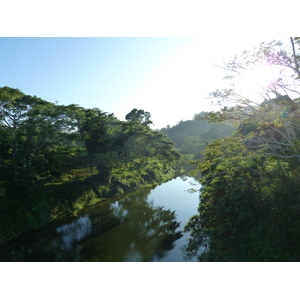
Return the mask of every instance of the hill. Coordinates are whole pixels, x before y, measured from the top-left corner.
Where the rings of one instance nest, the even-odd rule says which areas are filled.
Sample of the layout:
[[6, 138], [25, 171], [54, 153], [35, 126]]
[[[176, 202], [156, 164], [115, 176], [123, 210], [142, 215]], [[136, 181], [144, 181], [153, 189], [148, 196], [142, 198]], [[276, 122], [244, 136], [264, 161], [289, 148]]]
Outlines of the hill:
[[232, 134], [236, 129], [232, 122], [214, 123], [210, 123], [208, 120], [204, 119], [207, 112], [202, 112], [195, 115], [193, 120], [180, 121], [179, 123], [172, 127], [168, 126], [160, 130], [160, 132], [164, 133], [175, 143], [175, 147], [188, 159], [201, 159], [202, 157], [201, 152], [206, 149], [207, 144], [213, 141], [218, 139], [222, 139]]

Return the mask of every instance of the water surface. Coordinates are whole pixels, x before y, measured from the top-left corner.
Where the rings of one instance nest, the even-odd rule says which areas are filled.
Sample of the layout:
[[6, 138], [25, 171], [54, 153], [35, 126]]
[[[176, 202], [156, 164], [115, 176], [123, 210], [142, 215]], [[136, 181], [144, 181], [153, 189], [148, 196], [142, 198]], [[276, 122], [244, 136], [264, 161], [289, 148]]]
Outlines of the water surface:
[[152, 261], [171, 262], [189, 261], [184, 256], [182, 248], [187, 242], [189, 234], [183, 232], [184, 226], [192, 215], [197, 214], [197, 209], [199, 202], [199, 193], [190, 193], [186, 190], [193, 188], [199, 189], [199, 183], [190, 177], [179, 177], [152, 189], [138, 191], [133, 194], [125, 196], [121, 199], [113, 198], [83, 210], [78, 217], [66, 218], [54, 226], [26, 234], [17, 240], [6, 245], [0, 247], [0, 261], [83, 261], [116, 262], [148, 262]]

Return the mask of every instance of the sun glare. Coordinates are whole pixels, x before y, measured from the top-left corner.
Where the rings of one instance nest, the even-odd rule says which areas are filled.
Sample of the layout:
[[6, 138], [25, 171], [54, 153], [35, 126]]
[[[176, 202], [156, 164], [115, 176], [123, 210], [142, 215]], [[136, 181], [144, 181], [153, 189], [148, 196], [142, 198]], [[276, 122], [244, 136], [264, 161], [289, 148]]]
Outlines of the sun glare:
[[261, 91], [263, 88], [267, 88], [274, 80], [278, 78], [278, 72], [276, 72], [275, 68], [269, 65], [264, 65], [266, 66], [258, 66], [254, 67], [251, 71], [246, 71], [236, 82], [236, 87], [239, 92], [245, 93], [248, 95], [252, 95], [256, 93]]

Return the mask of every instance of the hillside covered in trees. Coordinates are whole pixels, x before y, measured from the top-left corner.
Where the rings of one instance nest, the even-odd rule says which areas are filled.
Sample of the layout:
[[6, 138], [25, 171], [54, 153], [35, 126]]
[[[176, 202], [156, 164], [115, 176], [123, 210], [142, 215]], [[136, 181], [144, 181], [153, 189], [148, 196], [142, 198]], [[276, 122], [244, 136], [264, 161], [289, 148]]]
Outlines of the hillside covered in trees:
[[174, 147], [174, 143], [163, 133], [152, 130], [148, 125], [152, 123], [150, 113], [143, 110], [134, 109], [127, 114], [124, 121], [120, 121], [112, 114], [106, 113], [97, 108], [87, 109], [74, 105], [64, 106], [51, 103], [34, 96], [27, 96], [19, 90], [3, 86], [0, 90], [0, 234], [0, 243], [4, 243], [23, 232], [38, 228], [65, 215], [74, 214], [83, 207], [97, 202], [109, 196], [116, 195], [140, 187], [156, 185], [172, 178], [177, 174], [183, 173], [180, 164], [182, 156]]
[[209, 113], [205, 112], [200, 113], [195, 115], [193, 120], [181, 121], [177, 124], [173, 126], [168, 126], [160, 130], [160, 132], [164, 133], [175, 143], [175, 147], [178, 149], [185, 159], [186, 162], [193, 160], [202, 159], [203, 157], [202, 151], [206, 149], [207, 145], [213, 141], [219, 139], [226, 137], [233, 133], [237, 129], [232, 122], [212, 123], [204, 117]]
[[[226, 79], [230, 80], [229, 88], [211, 93], [211, 97], [219, 102], [224, 107], [218, 112], [213, 112], [206, 115], [210, 122], [223, 122], [229, 120], [235, 121], [238, 128], [231, 136], [211, 143], [204, 152], [205, 159], [198, 162], [198, 170], [202, 175], [201, 201], [197, 215], [192, 217], [186, 227], [192, 236], [186, 249], [187, 255], [198, 256], [200, 261], [300, 261], [300, 171], [299, 167], [300, 151], [300, 110], [299, 85], [300, 75], [299, 62], [300, 38], [291, 38], [289, 45], [278, 42], [263, 43], [251, 52], [247, 51], [229, 61], [224, 67], [231, 74]], [[272, 68], [274, 79], [269, 85], [260, 90], [256, 97], [246, 95], [237, 89], [235, 82], [244, 75], [246, 71], [250, 72], [255, 68], [262, 66]]]

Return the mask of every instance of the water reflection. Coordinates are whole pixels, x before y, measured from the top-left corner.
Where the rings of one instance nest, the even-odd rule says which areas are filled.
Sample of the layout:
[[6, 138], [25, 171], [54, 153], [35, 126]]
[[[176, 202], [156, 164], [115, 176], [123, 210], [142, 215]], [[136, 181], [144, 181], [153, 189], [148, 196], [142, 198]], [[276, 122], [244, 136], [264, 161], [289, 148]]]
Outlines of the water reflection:
[[73, 244], [80, 241], [81, 240], [86, 236], [90, 234], [92, 230], [92, 223], [88, 215], [86, 215], [74, 221], [69, 224], [63, 225], [57, 228], [56, 227], [56, 232], [60, 234], [61, 234], [61, 250], [69, 250], [73, 248]]
[[92, 223], [88, 215], [85, 215], [73, 221], [68, 224], [62, 225], [43, 234], [43, 230], [37, 233], [23, 238], [21, 240], [8, 245], [9, 251], [6, 255], [2, 256], [0, 251], [1, 261], [80, 261], [81, 256], [80, 254], [82, 247], [81, 243], [84, 238], [89, 236], [92, 231]]
[[167, 256], [168, 252], [175, 247], [175, 241], [182, 237], [182, 233], [179, 229], [180, 224], [176, 219], [175, 211], [154, 205], [154, 201], [149, 199], [150, 190], [144, 190], [117, 201], [113, 200], [107, 201], [85, 211], [85, 213], [77, 219], [71, 219], [60, 226], [28, 234], [16, 241], [0, 248], [0, 261], [106, 261], [110, 262], [117, 261], [158, 261]]
[[[101, 235], [98, 235], [88, 241], [85, 248], [82, 259], [92, 261], [151, 261], [156, 257], [161, 257], [170, 249], [174, 248], [174, 241], [183, 235], [175, 230], [181, 225], [176, 220], [176, 216], [174, 211], [164, 209], [163, 207], [155, 206], [153, 201], [149, 201], [148, 197], [151, 190], [145, 190], [120, 200], [109, 204], [110, 215], [106, 217], [106, 221], [114, 222], [118, 226], [110, 226], [108, 231], [103, 231]], [[104, 215], [94, 210], [95, 217], [92, 218], [94, 227], [103, 228]]]

